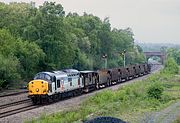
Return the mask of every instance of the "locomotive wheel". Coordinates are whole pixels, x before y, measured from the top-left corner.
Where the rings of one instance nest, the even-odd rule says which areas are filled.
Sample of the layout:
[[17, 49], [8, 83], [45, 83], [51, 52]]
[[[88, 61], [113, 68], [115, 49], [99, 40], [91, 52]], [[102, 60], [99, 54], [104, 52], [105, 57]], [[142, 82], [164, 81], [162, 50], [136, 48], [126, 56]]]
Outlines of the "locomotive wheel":
[[32, 98], [33, 105], [34, 104], [41, 104], [42, 102], [40, 97], [36, 98], [38, 97], [36, 97]]
[[53, 97], [55, 102], [59, 100], [57, 93], [56, 95], [55, 93], [54, 97]]
[[37, 102], [36, 98], [31, 98], [31, 99], [33, 103], [33, 104], [37, 104]]
[[83, 91], [84, 90], [80, 89], [77, 91], [79, 92], [78, 95], [82, 95]]
[[48, 99], [46, 98], [42, 98], [42, 103], [44, 104], [48, 104]]
[[41, 97], [40, 96], [39, 103], [39, 104], [43, 104], [41, 103], [43, 102]]
[[62, 96], [60, 92], [58, 95], [58, 100], [61, 100]]

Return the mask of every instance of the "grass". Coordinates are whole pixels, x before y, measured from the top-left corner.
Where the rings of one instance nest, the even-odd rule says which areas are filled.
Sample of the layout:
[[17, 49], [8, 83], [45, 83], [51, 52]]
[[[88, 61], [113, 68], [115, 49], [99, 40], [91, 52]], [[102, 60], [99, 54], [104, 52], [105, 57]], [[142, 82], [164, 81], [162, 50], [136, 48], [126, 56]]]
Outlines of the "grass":
[[[136, 82], [119, 88], [117, 91], [107, 90], [101, 92], [96, 94], [95, 95], [90, 97], [81, 104], [78, 108], [74, 108], [68, 111], [64, 111], [50, 115], [51, 116], [42, 115], [42, 117], [37, 120], [33, 120], [30, 122], [37, 123], [47, 123], [51, 122], [56, 123], [64, 123], [79, 122], [99, 116], [111, 116], [119, 118], [129, 122], [137, 122], [141, 116], [145, 113], [153, 111], [156, 111], [161, 109], [180, 99], [179, 91], [180, 89], [180, 77], [163, 73], [164, 72], [160, 72], [160, 73], [155, 74], [145, 80]], [[160, 99], [153, 98], [148, 96], [147, 92], [149, 87], [153, 85], [155, 83], [157, 83], [162, 86], [164, 91], [163, 92]]]
[[180, 123], [180, 115], [178, 116], [177, 116], [175, 121], [172, 123]]

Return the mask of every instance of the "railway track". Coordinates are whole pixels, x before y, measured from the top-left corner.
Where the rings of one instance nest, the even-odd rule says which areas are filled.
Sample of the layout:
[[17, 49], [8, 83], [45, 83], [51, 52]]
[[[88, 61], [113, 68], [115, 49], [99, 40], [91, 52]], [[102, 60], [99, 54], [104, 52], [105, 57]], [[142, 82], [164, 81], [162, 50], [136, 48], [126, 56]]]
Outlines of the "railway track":
[[16, 102], [8, 103], [9, 104], [0, 105], [0, 109], [3, 109], [8, 107], [13, 106], [20, 104], [31, 102], [31, 100], [29, 99], [24, 99], [26, 100], [21, 100]]
[[0, 118], [2, 118], [12, 115], [22, 112], [34, 109], [40, 106], [36, 105], [33, 105], [30, 99], [26, 99], [24, 100], [18, 101], [2, 105], [0, 105]]
[[2, 118], [12, 115], [22, 112], [34, 109], [40, 107], [36, 105], [31, 105], [33, 104], [25, 106], [18, 108], [18, 107], [14, 109], [8, 110], [5, 111], [0, 113], [0, 118]]
[[7, 94], [1, 95], [0, 96], [1, 97], [5, 97], [17, 95], [29, 92], [26, 90], [25, 91], [17, 92]]

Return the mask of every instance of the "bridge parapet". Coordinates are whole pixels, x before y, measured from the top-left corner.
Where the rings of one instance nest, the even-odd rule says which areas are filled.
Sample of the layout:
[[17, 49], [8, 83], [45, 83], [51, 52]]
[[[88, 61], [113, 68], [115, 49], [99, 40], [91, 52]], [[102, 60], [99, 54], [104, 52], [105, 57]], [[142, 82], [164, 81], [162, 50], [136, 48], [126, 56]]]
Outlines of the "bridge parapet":
[[144, 52], [144, 56], [145, 54], [147, 61], [150, 57], [155, 56], [156, 56], [160, 57], [162, 65], [163, 64], [164, 64], [166, 58], [166, 54], [163, 52]]

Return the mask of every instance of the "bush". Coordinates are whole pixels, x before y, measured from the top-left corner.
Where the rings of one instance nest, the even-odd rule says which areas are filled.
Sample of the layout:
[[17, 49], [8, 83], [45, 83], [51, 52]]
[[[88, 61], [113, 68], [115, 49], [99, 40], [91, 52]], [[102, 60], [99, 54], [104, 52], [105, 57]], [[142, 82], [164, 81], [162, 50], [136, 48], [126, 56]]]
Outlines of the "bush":
[[147, 90], [148, 97], [157, 99], [161, 99], [162, 94], [163, 90], [163, 89], [162, 85], [158, 83], [153, 83], [155, 84], [150, 85]]
[[163, 72], [165, 72], [173, 74], [178, 74], [179, 70], [179, 68], [176, 62], [173, 58], [169, 57], [171, 58], [168, 58], [165, 64], [165, 68], [164, 68]]
[[21, 77], [18, 71], [19, 69], [19, 61], [17, 60], [18, 59], [12, 56], [6, 56], [6, 57], [0, 54], [0, 87], [6, 87], [8, 85], [13, 85], [19, 80], [20, 80]]

